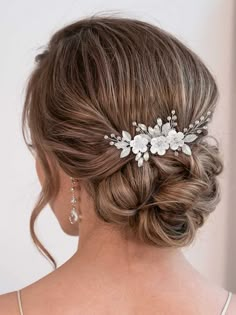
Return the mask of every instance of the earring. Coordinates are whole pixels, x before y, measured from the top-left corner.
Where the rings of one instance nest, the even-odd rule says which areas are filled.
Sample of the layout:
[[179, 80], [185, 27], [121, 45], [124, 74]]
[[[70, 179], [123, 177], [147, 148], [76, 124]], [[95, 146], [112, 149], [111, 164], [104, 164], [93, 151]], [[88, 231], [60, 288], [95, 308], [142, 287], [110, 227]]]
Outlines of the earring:
[[75, 205], [76, 204], [78, 200], [75, 196], [75, 190], [76, 184], [78, 181], [79, 180], [72, 178], [74, 177], [70, 177], [70, 178], [72, 182], [72, 186], [70, 190], [72, 193], [72, 198], [71, 200], [72, 208], [69, 216], [69, 220], [71, 224], [73, 224], [78, 221], [79, 218], [81, 221], [82, 215], [77, 213]]

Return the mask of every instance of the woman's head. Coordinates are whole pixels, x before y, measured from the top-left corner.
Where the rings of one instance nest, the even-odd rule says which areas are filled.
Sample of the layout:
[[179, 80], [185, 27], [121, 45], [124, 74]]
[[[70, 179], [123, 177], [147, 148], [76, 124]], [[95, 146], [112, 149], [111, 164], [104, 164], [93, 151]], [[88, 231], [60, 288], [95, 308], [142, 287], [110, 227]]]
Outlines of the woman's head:
[[60, 178], [67, 178], [67, 187], [71, 176], [78, 178], [93, 202], [95, 214], [101, 221], [120, 227], [124, 231], [132, 232], [135, 237], [147, 243], [163, 247], [181, 247], [190, 244], [194, 239], [197, 229], [202, 226], [209, 214], [214, 210], [219, 199], [219, 189], [216, 177], [222, 170], [223, 166], [219, 154], [218, 147], [207, 142], [206, 131], [191, 145], [192, 156], [181, 154], [177, 157], [169, 149], [164, 156], [153, 156], [140, 169], [132, 154], [122, 159], [118, 150], [104, 139], [105, 134], [120, 134], [122, 130], [127, 130], [133, 137], [135, 131], [132, 125], [133, 120], [149, 125], [154, 125], [157, 117], [165, 119], [174, 108], [178, 114], [178, 126], [175, 128], [181, 130], [210, 110], [213, 114], [218, 95], [217, 87], [214, 78], [198, 56], [173, 36], [157, 27], [144, 21], [126, 18], [92, 16], [75, 22], [62, 28], [53, 35], [46, 49], [36, 57], [37, 64], [29, 79], [23, 114], [23, 131], [28, 124], [32, 143], [37, 153], [38, 169], [41, 175], [42, 191], [31, 217], [31, 233], [38, 246], [43, 247], [37, 240], [33, 230], [34, 220], [45, 205], [58, 200], [63, 184]]

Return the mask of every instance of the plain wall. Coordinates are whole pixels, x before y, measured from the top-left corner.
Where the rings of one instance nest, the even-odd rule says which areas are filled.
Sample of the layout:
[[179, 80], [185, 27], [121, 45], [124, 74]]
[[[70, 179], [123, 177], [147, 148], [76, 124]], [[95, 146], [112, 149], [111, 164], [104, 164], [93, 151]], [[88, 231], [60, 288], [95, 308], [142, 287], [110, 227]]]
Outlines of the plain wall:
[[[120, 0], [118, 5], [105, 0], [88, 1], [33, 1], [24, 0], [20, 1], [0, 1], [1, 40], [0, 59], [0, 115], [1, 119], [0, 130], [1, 149], [0, 160], [1, 188], [0, 225], [0, 294], [18, 289], [37, 280], [53, 270], [51, 265], [38, 251], [31, 240], [29, 230], [29, 219], [32, 208], [40, 188], [36, 174], [34, 161], [24, 144], [21, 132], [21, 117], [26, 81], [34, 64], [34, 57], [47, 42], [54, 31], [73, 20], [98, 12], [107, 12], [144, 19], [156, 24], [174, 34], [197, 53], [215, 75], [220, 92], [220, 98], [214, 120], [208, 131], [218, 138], [225, 161], [225, 168], [220, 180], [222, 191], [222, 200], [205, 225], [200, 229], [193, 245], [184, 249], [186, 256], [195, 267], [210, 279], [228, 289], [236, 291], [236, 252], [234, 245], [236, 238], [235, 224], [236, 220], [236, 210], [234, 206], [234, 198], [236, 191], [235, 179], [236, 167], [234, 163], [236, 151], [234, 140], [235, 132], [233, 121], [235, 112], [234, 99], [235, 65], [233, 61], [234, 46], [233, 37], [235, 26], [233, 22], [233, 0], [174, 0], [164, 1]], [[78, 238], [66, 236], [61, 230], [49, 207], [45, 207], [36, 224], [39, 237], [56, 259], [60, 266], [75, 252]], [[70, 205], [70, 196], [68, 196], [68, 208]]]

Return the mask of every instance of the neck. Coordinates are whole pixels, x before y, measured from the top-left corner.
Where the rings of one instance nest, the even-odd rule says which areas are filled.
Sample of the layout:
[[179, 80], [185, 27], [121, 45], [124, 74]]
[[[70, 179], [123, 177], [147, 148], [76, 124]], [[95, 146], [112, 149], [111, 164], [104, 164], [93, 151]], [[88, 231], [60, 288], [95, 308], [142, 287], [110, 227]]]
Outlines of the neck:
[[149, 245], [137, 240], [123, 236], [125, 235], [111, 224], [106, 225], [105, 227], [100, 224], [96, 227], [92, 226], [91, 229], [87, 229], [87, 233], [80, 229], [80, 234], [78, 248], [75, 254], [71, 257], [70, 262], [73, 266], [84, 265], [88, 268], [91, 264], [91, 270], [102, 270], [115, 272], [120, 271], [124, 272], [127, 271], [132, 272], [145, 270], [146, 273], [150, 273], [151, 278], [153, 276], [153, 272], [158, 273], [161, 277], [163, 274], [174, 273], [176, 278], [176, 273], [181, 273], [185, 269], [192, 270], [192, 267], [183, 254], [181, 250], [182, 249], [165, 247], [161, 248], [153, 245]]

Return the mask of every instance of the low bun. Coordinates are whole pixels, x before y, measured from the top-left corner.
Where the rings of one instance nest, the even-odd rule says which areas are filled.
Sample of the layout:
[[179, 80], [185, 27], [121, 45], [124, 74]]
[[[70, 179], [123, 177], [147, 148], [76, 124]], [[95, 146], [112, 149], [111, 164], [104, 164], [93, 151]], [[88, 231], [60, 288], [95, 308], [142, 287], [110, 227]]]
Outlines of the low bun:
[[123, 166], [122, 168], [111, 175], [105, 178], [95, 186], [96, 206], [97, 212], [105, 221], [119, 224], [124, 226], [129, 225], [128, 221], [137, 214], [139, 208], [145, 205], [150, 198], [154, 185], [155, 177], [150, 167], [146, 167], [138, 172], [136, 162], [132, 161]]
[[203, 141], [192, 146], [192, 157], [186, 157], [183, 153], [177, 157], [171, 152], [166, 153], [165, 157], [159, 156], [155, 156], [137, 172], [137, 167], [135, 163], [130, 162], [119, 171], [101, 181], [97, 187], [96, 195], [97, 199], [96, 208], [99, 216], [107, 222], [119, 224], [122, 228], [132, 232], [141, 240], [147, 243], [163, 247], [179, 247], [190, 245], [194, 239], [197, 231], [204, 223], [209, 215], [215, 208], [220, 199], [220, 194], [218, 182], [216, 176], [222, 172], [223, 166], [218, 147]]

